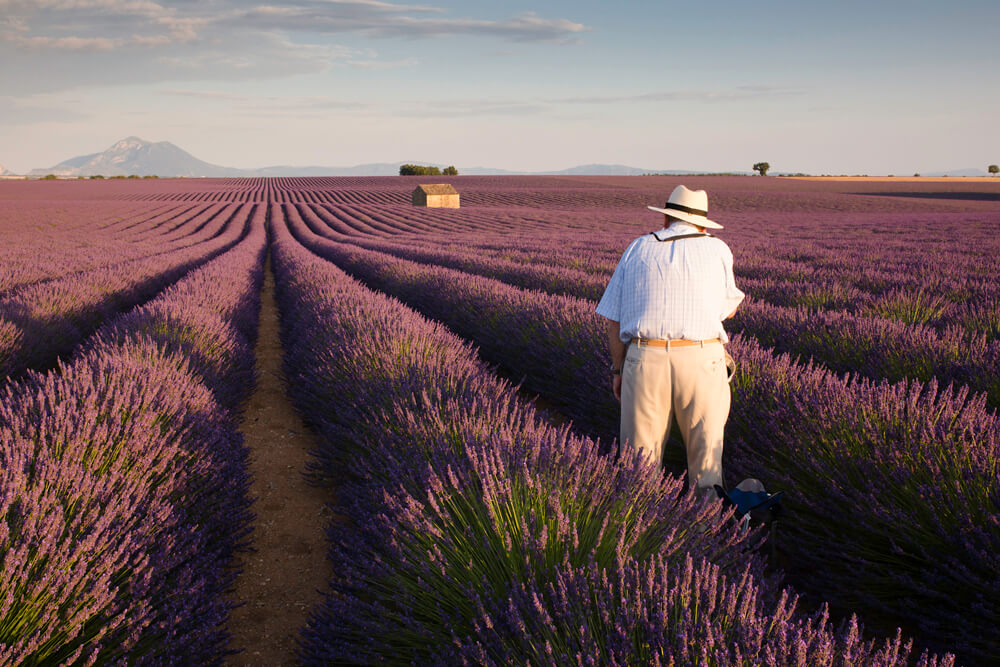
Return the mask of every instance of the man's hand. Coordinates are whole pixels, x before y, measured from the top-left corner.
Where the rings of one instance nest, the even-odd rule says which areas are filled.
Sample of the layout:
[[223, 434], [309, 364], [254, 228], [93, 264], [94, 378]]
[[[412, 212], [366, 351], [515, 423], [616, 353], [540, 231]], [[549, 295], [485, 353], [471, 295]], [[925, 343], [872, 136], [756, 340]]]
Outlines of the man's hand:
[[[619, 336], [620, 328], [620, 322], [608, 319], [607, 327], [607, 331], [609, 351], [613, 367], [618, 369], [622, 369], [624, 364], [627, 350], [625, 343], [621, 341]], [[617, 401], [621, 402], [621, 387], [622, 377], [619, 372], [618, 374], [613, 374], [612, 390]]]

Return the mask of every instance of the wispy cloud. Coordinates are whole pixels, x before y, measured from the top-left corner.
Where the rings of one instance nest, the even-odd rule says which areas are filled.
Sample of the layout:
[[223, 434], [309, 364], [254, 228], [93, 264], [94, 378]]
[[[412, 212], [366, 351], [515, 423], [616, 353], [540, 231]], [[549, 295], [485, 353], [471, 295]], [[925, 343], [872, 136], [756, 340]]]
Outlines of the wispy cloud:
[[627, 95], [602, 95], [548, 98], [544, 101], [554, 104], [599, 105], [606, 104], [674, 102], [701, 102], [706, 103], [739, 101], [757, 98], [794, 96], [803, 94], [807, 91], [804, 87], [756, 85], [738, 86], [730, 89], [708, 90], [689, 90], [657, 91]]
[[610, 95], [543, 97], [520, 99], [480, 98], [441, 98], [430, 100], [409, 100], [400, 105], [399, 114], [414, 117], [438, 117], [442, 118], [491, 115], [502, 116], [517, 115], [560, 114], [568, 108], [585, 107], [598, 107], [607, 105], [656, 104], [683, 102], [711, 104], [800, 95], [807, 93], [805, 88], [753, 84], [735, 87], [730, 89], [661, 91], [623, 95]]
[[548, 105], [530, 101], [498, 100], [451, 100], [446, 102], [442, 101], [412, 100], [401, 105], [394, 114], [414, 118], [463, 118], [477, 116], [526, 116], [542, 114], [552, 109]]
[[0, 39], [29, 48], [71, 50], [107, 50], [133, 46], [152, 48], [194, 41], [210, 30], [253, 30], [267, 32], [322, 34], [360, 33], [371, 37], [417, 39], [461, 35], [484, 35], [512, 41], [564, 41], [590, 28], [563, 18], [547, 19], [530, 12], [509, 19], [491, 20], [446, 17], [444, 9], [423, 5], [397, 4], [367, 0], [293, 0], [276, 4], [247, 4], [238, 0], [185, 4], [182, 9], [151, 0], [0, 0], [0, 9], [8, 15], [0, 24]]
[[[502, 116], [564, 115], [569, 109], [598, 108], [605, 105], [646, 104], [651, 105], [678, 102], [685, 102], [709, 104], [744, 101], [748, 99], [805, 94], [804, 88], [761, 85], [746, 85], [728, 89], [693, 91], [658, 91], [628, 95], [605, 95], [566, 97], [537, 97], [521, 99], [503, 98], [434, 98], [401, 100], [390, 109], [380, 102], [352, 100], [327, 96], [271, 96], [249, 95], [217, 90], [183, 89], [166, 89], [159, 91], [162, 95], [194, 99], [228, 105], [237, 113], [253, 115], [299, 114], [330, 112], [364, 112], [368, 114], [390, 114], [395, 117], [424, 118], [450, 118]], [[374, 65], [385, 66], [389, 64], [376, 61]], [[346, 61], [350, 66], [358, 64]]]
[[367, 103], [326, 96], [271, 96], [249, 95], [225, 91], [186, 89], [165, 89], [158, 92], [162, 95], [194, 99], [231, 105], [242, 110], [254, 110], [267, 109], [277, 111], [295, 112], [309, 110], [361, 110], [370, 109], [371, 105]]
[[413, 67], [419, 63], [418, 59], [410, 58], [392, 61], [366, 60], [347, 60], [343, 64], [354, 69], [379, 70], [409, 67]]
[[420, 18], [401, 16], [368, 30], [371, 34], [384, 37], [401, 37], [413, 39], [463, 34], [472, 35], [490, 36], [517, 42], [536, 42], [575, 43], [575, 37], [591, 29], [587, 26], [564, 19], [544, 19], [530, 12], [507, 20], [495, 21], [464, 19]]
[[372, 70], [418, 66], [418, 59], [397, 57], [383, 60], [371, 49], [349, 49], [332, 42], [336, 35], [404, 40], [475, 36], [510, 42], [570, 43], [590, 28], [564, 18], [546, 18], [530, 12], [509, 18], [487, 19], [450, 16], [446, 9], [430, 5], [357, 0], [215, 0], [172, 2], [162, 0], [0, 0], [0, 60], [9, 61], [16, 56], [20, 66], [0, 69], [0, 91], [35, 92], [92, 84], [124, 84], [173, 80], [226, 80], [261, 79], [319, 72], [336, 67]]
[[27, 101], [21, 101], [12, 97], [0, 96], [0, 125], [7, 126], [18, 126], [48, 123], [72, 122], [87, 118], [90, 114], [83, 112], [75, 105], [69, 103], [65, 100], [54, 100], [43, 97]]
[[8, 41], [26, 49], [77, 51], [108, 51], [130, 46], [153, 48], [189, 42], [197, 38], [199, 29], [211, 20], [203, 16], [181, 16], [176, 9], [148, 0], [31, 0], [0, 0], [0, 9], [7, 14], [7, 20], [0, 22], [0, 41]]
[[361, 33], [372, 37], [416, 39], [465, 35], [484, 35], [512, 41], [561, 42], [590, 29], [585, 25], [561, 18], [547, 19], [531, 11], [509, 19], [491, 20], [446, 17], [443, 9], [428, 6], [393, 4], [360, 0], [342, 0], [324, 1], [297, 0], [279, 5], [259, 5], [217, 15], [217, 23], [264, 29], [273, 29], [327, 33]]

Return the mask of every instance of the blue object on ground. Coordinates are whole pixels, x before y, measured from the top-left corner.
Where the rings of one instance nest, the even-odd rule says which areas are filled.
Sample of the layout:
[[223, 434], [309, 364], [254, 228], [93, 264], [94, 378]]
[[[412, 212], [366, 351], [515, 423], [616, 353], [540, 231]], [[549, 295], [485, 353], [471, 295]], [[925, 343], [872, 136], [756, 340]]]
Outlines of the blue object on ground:
[[738, 515], [743, 516], [754, 510], [772, 510], [777, 508], [780, 504], [783, 492], [772, 494], [762, 491], [745, 491], [738, 488], [728, 492], [716, 484], [715, 489], [725, 506], [735, 506]]

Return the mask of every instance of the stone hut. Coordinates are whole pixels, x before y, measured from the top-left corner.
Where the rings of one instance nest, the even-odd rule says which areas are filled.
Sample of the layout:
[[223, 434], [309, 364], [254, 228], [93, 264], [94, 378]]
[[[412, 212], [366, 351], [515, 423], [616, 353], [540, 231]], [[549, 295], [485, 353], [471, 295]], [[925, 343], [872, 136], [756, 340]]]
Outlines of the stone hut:
[[423, 185], [418, 185], [412, 194], [412, 203], [416, 206], [454, 208], [460, 208], [459, 194], [451, 184], [425, 184]]

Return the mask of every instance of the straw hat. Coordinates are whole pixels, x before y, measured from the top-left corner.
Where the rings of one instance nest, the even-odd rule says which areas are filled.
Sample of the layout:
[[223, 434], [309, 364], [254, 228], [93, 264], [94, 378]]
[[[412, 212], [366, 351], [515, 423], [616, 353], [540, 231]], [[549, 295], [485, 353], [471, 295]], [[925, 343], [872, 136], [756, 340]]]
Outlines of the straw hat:
[[651, 210], [666, 214], [683, 221], [702, 227], [722, 230], [723, 226], [707, 218], [708, 201], [707, 194], [704, 190], [691, 190], [683, 185], [678, 185], [671, 194], [669, 199], [662, 209], [651, 206], [646, 207]]

